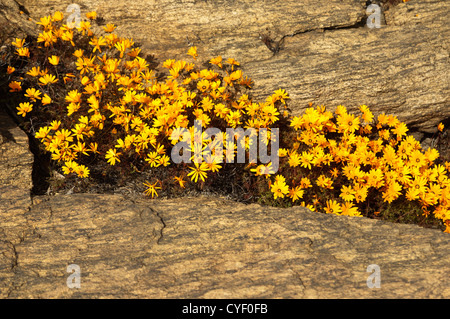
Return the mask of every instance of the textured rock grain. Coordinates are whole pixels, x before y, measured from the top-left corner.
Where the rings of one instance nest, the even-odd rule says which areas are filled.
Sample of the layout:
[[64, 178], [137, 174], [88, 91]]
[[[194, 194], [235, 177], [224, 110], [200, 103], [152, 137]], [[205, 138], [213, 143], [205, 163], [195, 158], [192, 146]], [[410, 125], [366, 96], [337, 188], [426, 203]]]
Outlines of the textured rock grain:
[[[18, 1], [12, 0], [0, 0], [0, 25], [1, 27], [4, 23], [7, 27], [1, 31], [4, 32], [8, 32], [10, 36], [21, 37], [25, 37], [28, 35], [38, 35], [38, 30], [35, 24], [32, 20], [29, 20], [29, 12]], [[4, 37], [3, 33], [0, 37]], [[22, 11], [25, 10], [26, 12]]]
[[[205, 197], [150, 201], [137, 199], [131, 200], [118, 195], [73, 194], [38, 198], [41, 202], [22, 214], [28, 228], [22, 241], [13, 246], [13, 252], [0, 268], [2, 297], [17, 298], [448, 298], [450, 283], [447, 274], [450, 262], [449, 249], [450, 237], [436, 230], [423, 229], [412, 225], [399, 225], [367, 219], [327, 215], [311, 212], [303, 208], [279, 209], [254, 205], [246, 205], [216, 198]], [[69, 275], [66, 271], [68, 264], [77, 264], [81, 270], [81, 289], [67, 288], [66, 281]], [[372, 264], [379, 264], [381, 272], [381, 288], [367, 288], [367, 267]], [[1, 225], [14, 223], [15, 218], [9, 214], [2, 214]]]
[[[0, 107], [0, 215], [0, 281], [6, 283], [13, 275], [12, 270], [17, 266], [17, 254], [15, 248], [16, 245], [23, 241], [25, 235], [29, 232], [29, 228], [26, 224], [26, 220], [24, 216], [31, 204], [30, 192], [32, 187], [32, 174], [33, 156], [28, 147], [28, 138], [26, 134], [18, 128]], [[5, 297], [5, 287], [0, 283], [0, 296]]]

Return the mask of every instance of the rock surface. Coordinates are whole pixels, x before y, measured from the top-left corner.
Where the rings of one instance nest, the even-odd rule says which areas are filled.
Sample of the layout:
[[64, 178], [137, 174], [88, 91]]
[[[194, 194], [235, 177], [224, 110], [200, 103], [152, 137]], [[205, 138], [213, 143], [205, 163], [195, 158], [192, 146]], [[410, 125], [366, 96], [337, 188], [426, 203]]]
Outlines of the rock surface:
[[[106, 22], [117, 24], [117, 34], [132, 38], [141, 44], [143, 51], [153, 54], [160, 62], [168, 58], [187, 58], [186, 53], [189, 45], [196, 45], [203, 60], [220, 55], [227, 58], [232, 57], [241, 62], [244, 70], [255, 82], [253, 95], [260, 101], [277, 89], [283, 88], [291, 95], [290, 106], [295, 114], [301, 113], [311, 102], [317, 105], [326, 105], [332, 109], [341, 103], [354, 112], [360, 104], [366, 104], [377, 114], [384, 112], [395, 115], [410, 126], [426, 132], [435, 132], [438, 123], [450, 118], [450, 45], [448, 40], [450, 36], [450, 2], [435, 0], [413, 0], [390, 7], [384, 12], [386, 25], [371, 29], [366, 26], [367, 15], [365, 1], [357, 0], [249, 1], [245, 0], [225, 1], [192, 0], [186, 1], [165, 0], [161, 1], [148, 0], [135, 2], [96, 0], [78, 0], [82, 14], [95, 10]], [[34, 20], [58, 10], [65, 12], [70, 0], [21, 0]]]
[[12, 239], [21, 233], [26, 227], [24, 222], [23, 215], [31, 204], [30, 192], [33, 186], [32, 179], [33, 156], [28, 147], [28, 137], [21, 129], [17, 127], [3, 110], [0, 107], [0, 210], [1, 214], [10, 216], [6, 222], [2, 220], [0, 224], [0, 239], [11, 238], [11, 244], [15, 243], [18, 238]]
[[28, 35], [38, 35], [38, 30], [34, 21], [29, 17], [29, 13], [22, 4], [14, 0], [0, 0], [0, 26], [2, 33], [0, 35], [0, 39], [4, 40], [8, 37], [25, 37]]
[[[14, 126], [7, 117], [0, 116], [0, 125], [2, 138], [0, 168], [0, 298], [276, 298], [450, 298], [450, 236], [438, 230], [424, 229], [414, 225], [402, 225], [361, 218], [320, 214], [298, 207], [287, 209], [240, 204], [223, 199], [207, 197], [151, 200], [104, 194], [78, 194], [30, 197], [31, 181], [31, 154], [27, 151], [25, 134]], [[368, 288], [367, 281], [372, 272], [367, 272], [368, 265], [378, 265], [380, 270], [380, 288]], [[67, 272], [68, 266], [76, 264], [80, 270], [80, 288], [69, 288], [71, 272]]]

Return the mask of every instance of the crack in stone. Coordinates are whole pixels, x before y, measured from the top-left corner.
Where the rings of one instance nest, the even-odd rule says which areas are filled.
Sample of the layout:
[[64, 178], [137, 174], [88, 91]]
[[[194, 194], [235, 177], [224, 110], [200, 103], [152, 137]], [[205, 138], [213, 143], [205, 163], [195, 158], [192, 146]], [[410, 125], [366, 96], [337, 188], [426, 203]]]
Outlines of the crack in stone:
[[13, 255], [11, 259], [11, 266], [10, 270], [13, 271], [18, 265], [18, 254], [15, 245], [12, 241], [5, 241], [11, 246], [13, 253]]
[[10, 298], [11, 294], [15, 291], [19, 290], [23, 285], [24, 287], [24, 283], [20, 284], [21, 285], [16, 285], [13, 283], [11, 283], [9, 288], [6, 294], [6, 298]]
[[16, 0], [13, 1], [18, 5], [19, 9], [19, 10], [23, 12], [29, 16], [30, 14], [30, 13], [26, 8], [25, 6], [20, 3]]
[[160, 241], [163, 237], [163, 230], [166, 228], [166, 224], [163, 219], [161, 215], [160, 215], [158, 211], [154, 211], [156, 215], [160, 220], [163, 226], [160, 230], [160, 235], [156, 242], [158, 244], [160, 244]]
[[280, 40], [276, 41], [272, 39], [267, 35], [260, 35], [260, 38], [264, 43], [270, 51], [272, 51], [274, 56], [282, 50], [285, 38], [289, 37], [293, 37], [297, 35], [317, 31], [321, 31], [321, 32], [346, 29], [352, 29], [364, 27], [366, 23], [363, 16], [362, 18], [357, 20], [355, 23], [348, 25], [339, 25], [319, 28], [315, 28], [297, 31], [291, 32], [293, 33], [283, 35]]
[[[163, 231], [166, 227], [166, 225], [162, 217], [159, 213], [159, 212], [151, 208], [149, 208], [160, 220], [163, 226], [162, 227], [159, 231], [159, 235], [160, 234], [156, 242], [158, 244], [160, 244], [160, 240], [162, 239], [163, 235]], [[140, 220], [143, 221], [143, 217], [142, 216], [145, 210], [144, 209], [140, 209], [142, 210], [139, 210], [138, 215]], [[126, 197], [129, 200], [134, 204], [136, 205], [137, 203], [135, 199], [131, 197], [130, 198]]]
[[298, 272], [291, 268], [288, 268], [288, 270], [292, 272], [295, 279], [296, 278], [299, 282], [301, 288], [302, 286], [302, 291], [303, 295], [304, 295], [307, 288], [303, 281], [301, 276]]

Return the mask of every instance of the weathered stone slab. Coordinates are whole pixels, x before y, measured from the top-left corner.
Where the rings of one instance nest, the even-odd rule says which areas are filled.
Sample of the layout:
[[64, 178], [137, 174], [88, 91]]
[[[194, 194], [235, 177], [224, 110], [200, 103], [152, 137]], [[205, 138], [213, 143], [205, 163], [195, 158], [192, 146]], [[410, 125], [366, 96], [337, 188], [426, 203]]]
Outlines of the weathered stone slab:
[[[362, 218], [328, 215], [312, 212], [300, 207], [285, 209], [240, 204], [216, 198], [205, 197], [164, 200], [131, 200], [119, 195], [71, 194], [44, 199], [23, 215], [30, 230], [21, 242], [10, 247], [2, 247], [3, 260], [0, 268], [1, 296], [5, 298], [448, 298], [450, 294], [448, 273], [450, 261], [449, 251], [450, 237], [445, 233], [412, 225], [399, 225]], [[81, 273], [81, 288], [68, 288], [67, 283], [67, 267], [72, 264], [79, 265]], [[380, 266], [380, 288], [369, 288], [367, 267], [374, 264]], [[11, 219], [11, 215], [0, 215], [2, 225]], [[8, 248], [15, 253], [8, 255]]]
[[[28, 35], [36, 35], [37, 37], [38, 31], [35, 22], [28, 19], [30, 17], [25, 13], [28, 13], [24, 6], [17, 1], [13, 0], [0, 0], [0, 25], [2, 32], [7, 32], [9, 37], [25, 37]], [[3, 33], [1, 38], [6, 37]]]
[[[359, 2], [352, 0], [329, 0], [325, 1], [307, 0], [270, 1], [228, 0], [191, 0], [187, 1], [157, 0], [148, 0], [136, 2], [112, 1], [93, 1], [81, 0], [76, 2], [84, 13], [94, 10], [107, 22], [114, 23], [119, 27], [115, 30], [122, 35], [131, 37], [142, 44], [145, 51], [156, 55], [157, 59], [184, 58], [190, 43], [198, 46], [199, 50], [235, 58], [242, 62], [269, 57], [271, 53], [259, 38], [260, 33], [270, 32], [272, 37], [280, 39], [282, 36], [319, 28], [351, 26], [361, 20], [365, 14]], [[23, 0], [25, 7], [30, 8], [31, 15], [35, 20], [56, 10], [64, 11], [72, 1], [57, 1]]]
[[[130, 201], [125, 201], [119, 196], [94, 195], [75, 195], [71, 197], [58, 196], [36, 205], [28, 212], [24, 214], [28, 225], [31, 230], [22, 242], [14, 246], [16, 264], [10, 271], [15, 274], [11, 279], [2, 281], [2, 295], [14, 298], [26, 298], [109, 297], [132, 297], [134, 277], [143, 269], [142, 260], [156, 243], [163, 226], [158, 216], [146, 205], [135, 205]], [[66, 269], [71, 263], [80, 265], [84, 281], [82, 288], [86, 288], [86, 294], [79, 294], [80, 290], [68, 288], [66, 279], [70, 276]], [[104, 290], [105, 284], [109, 286], [104, 292], [97, 296], [97, 291]], [[16, 287], [26, 287], [23, 292], [15, 291]]]
[[[15, 275], [10, 270], [16, 266], [17, 262], [15, 246], [23, 240], [25, 234], [29, 232], [24, 215], [31, 204], [31, 199], [30, 194], [32, 186], [32, 174], [33, 156], [28, 147], [28, 138], [26, 134], [16, 126], [9, 116], [8, 117], [0, 106], [0, 281], [7, 281]], [[0, 295], [4, 297], [4, 291], [2, 286]]]
[[286, 38], [285, 49], [269, 60], [246, 63], [246, 70], [256, 80], [255, 94], [262, 98], [266, 93], [269, 85], [286, 89], [292, 98], [291, 105], [296, 114], [301, 113], [311, 101], [316, 105], [325, 105], [333, 108], [340, 104], [347, 106], [350, 110], [355, 111], [362, 104], [367, 104], [376, 115], [383, 113], [396, 115], [401, 120], [406, 122], [410, 128], [414, 127], [423, 131], [436, 132], [438, 123], [450, 117], [450, 99], [449, 48], [450, 29], [447, 25], [443, 20], [440, 28], [419, 24], [413, 24], [398, 26], [392, 26], [376, 30], [365, 28], [338, 30], [300, 34], [292, 38]]
[[[30, 194], [32, 187], [32, 175], [33, 155], [29, 149], [27, 135], [19, 128], [15, 124], [0, 106], [0, 215], [10, 215], [10, 220], [5, 223], [0, 223], [0, 227], [2, 235], [6, 236], [8, 241], [19, 241], [19, 232], [17, 227], [23, 227], [24, 223], [23, 214], [31, 204], [31, 199]], [[14, 228], [11, 232], [9, 226]]]

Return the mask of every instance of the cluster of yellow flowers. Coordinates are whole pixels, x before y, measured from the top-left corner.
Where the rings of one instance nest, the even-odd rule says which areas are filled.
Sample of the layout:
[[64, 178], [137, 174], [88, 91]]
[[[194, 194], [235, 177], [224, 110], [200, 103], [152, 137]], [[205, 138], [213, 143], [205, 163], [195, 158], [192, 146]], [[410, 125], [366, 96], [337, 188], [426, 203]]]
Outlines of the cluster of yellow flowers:
[[[103, 27], [104, 35], [95, 35], [89, 22], [97, 16], [92, 12], [87, 14], [88, 21], [81, 21], [79, 28], [72, 28], [62, 23], [63, 14], [58, 12], [51, 16], [41, 18], [39, 24], [43, 29], [37, 39], [38, 49], [42, 49], [46, 58], [42, 65], [37, 66], [32, 64], [21, 79], [31, 84], [24, 95], [30, 100], [17, 106], [19, 116], [27, 116], [40, 104], [38, 111], [55, 110], [52, 121], [37, 130], [35, 137], [41, 140], [53, 160], [63, 163], [62, 169], [65, 174], [76, 174], [82, 178], [88, 177], [91, 171], [83, 163], [88, 163], [87, 157], [101, 155], [113, 166], [124, 161], [136, 165], [143, 163], [150, 167], [167, 166], [171, 164], [169, 154], [171, 147], [179, 141], [173, 137], [173, 132], [182, 128], [188, 129], [194, 138], [196, 132], [193, 121], [201, 121], [202, 127], [235, 128], [240, 126], [269, 129], [279, 118], [278, 105], [285, 105], [286, 93], [279, 89], [264, 102], [254, 103], [244, 91], [252, 86], [251, 79], [243, 75], [238, 62], [232, 58], [224, 60], [219, 56], [210, 60], [211, 69], [198, 69], [195, 64], [180, 60], [166, 60], [162, 65], [168, 72], [163, 81], [157, 79], [147, 60], [139, 56], [141, 49], [135, 46], [132, 39], [118, 37], [113, 31], [116, 27], [110, 23]], [[205, 181], [209, 172], [217, 172], [221, 167], [223, 156], [231, 156], [225, 150], [221, 157], [217, 154], [211, 163], [194, 163], [188, 167], [186, 173], [175, 177], [175, 181], [183, 188], [186, 176], [195, 182]], [[16, 54], [23, 58], [29, 58], [30, 52], [23, 39], [16, 39], [12, 44], [16, 49]], [[11, 81], [10, 92], [22, 92], [22, 81]], [[88, 37], [89, 46], [81, 50], [75, 42]], [[152, 197], [157, 196], [155, 183], [147, 183]], [[194, 60], [198, 57], [196, 47], [191, 47], [187, 52]], [[202, 135], [203, 148], [212, 139]], [[60, 95], [61, 90], [67, 92], [63, 100]], [[72, 64], [77, 68], [67, 73]], [[64, 57], [59, 55], [64, 45]], [[192, 150], [196, 141], [192, 138]], [[15, 72], [11, 65], [9, 73]], [[224, 141], [228, 137], [224, 131]], [[287, 110], [282, 115], [287, 116]]]
[[[435, 161], [439, 156], [438, 150], [430, 148], [423, 151], [418, 141], [413, 136], [405, 134], [408, 130], [407, 126], [392, 115], [380, 114], [375, 122], [374, 116], [367, 106], [360, 105], [361, 115], [357, 116], [348, 113], [346, 108], [340, 104], [334, 114], [322, 106], [315, 108], [308, 108], [303, 116], [294, 116], [289, 124], [296, 130], [295, 142], [292, 147], [279, 150], [280, 162], [280, 173], [268, 181], [274, 198], [290, 198], [293, 202], [302, 200], [305, 191], [311, 188], [310, 195], [300, 203], [312, 209], [340, 215], [362, 216], [358, 206], [363, 207], [370, 193], [380, 196], [377, 200], [389, 203], [403, 196], [407, 200], [419, 204], [425, 216], [433, 212], [435, 217], [442, 220], [447, 225], [446, 232], [450, 232], [450, 181], [449, 177], [450, 163], [435, 165]], [[327, 195], [323, 201], [316, 195], [325, 191]], [[441, 132], [443, 128], [442, 122], [438, 128]], [[289, 184], [285, 181], [289, 176]]]
[[[232, 58], [224, 60], [219, 56], [208, 61], [212, 68], [198, 69], [194, 63], [181, 60], [166, 60], [162, 65], [167, 75], [161, 80], [149, 66], [149, 61], [139, 56], [141, 52], [132, 39], [122, 38], [113, 33], [115, 27], [112, 23], [104, 26], [102, 36], [91, 31], [91, 21], [96, 18], [95, 12], [90, 12], [76, 29], [63, 24], [63, 13], [57, 11], [54, 15], [39, 19], [42, 30], [37, 39], [36, 49], [46, 58], [37, 64], [30, 63], [30, 67], [9, 84], [11, 92], [24, 92], [28, 101], [19, 104], [17, 113], [24, 117], [46, 112], [50, 114], [47, 124], [39, 127], [35, 135], [50, 153], [52, 160], [61, 163], [63, 173], [85, 178], [90, 175], [89, 163], [97, 159], [104, 159], [111, 166], [121, 165], [138, 170], [173, 165], [170, 156], [172, 148], [180, 140], [182, 128], [191, 134], [191, 150], [195, 152], [196, 142], [200, 142], [202, 151], [213, 143], [212, 138], [202, 133], [200, 141], [195, 141], [198, 134], [194, 121], [201, 121], [202, 127], [267, 129], [267, 138], [273, 128], [282, 127], [278, 154], [280, 161], [279, 170], [275, 171], [271, 165], [250, 163], [247, 167], [257, 179], [267, 184], [274, 201], [296, 202], [313, 210], [342, 215], [362, 216], [361, 209], [370, 199], [390, 203], [402, 197], [419, 205], [425, 215], [432, 213], [447, 226], [446, 232], [450, 232], [450, 162], [440, 166], [433, 164], [440, 154], [434, 149], [422, 150], [418, 141], [406, 134], [408, 128], [394, 116], [382, 114], [376, 119], [367, 106], [360, 106], [361, 116], [349, 114], [344, 106], [338, 106], [334, 114], [322, 106], [308, 108], [303, 116], [290, 116], [286, 104], [287, 94], [283, 89], [277, 90], [263, 102], [254, 102], [246, 90], [252, 87], [251, 79], [244, 76], [238, 62]], [[221, 169], [224, 157], [227, 161], [236, 155], [236, 145], [228, 145], [221, 155], [214, 152], [214, 158], [208, 161], [198, 161], [182, 167], [172, 181], [181, 188], [185, 187], [187, 177], [194, 183], [201, 183]], [[30, 59], [30, 50], [24, 39], [16, 39], [12, 44], [19, 59]], [[147, 196], [155, 197], [162, 188], [163, 181], [145, 182]], [[241, 141], [248, 154], [251, 140], [248, 136]], [[186, 52], [195, 60], [197, 56], [196, 46]], [[18, 73], [14, 66], [8, 66], [7, 73]], [[222, 141], [228, 141], [227, 133], [223, 131]]]

